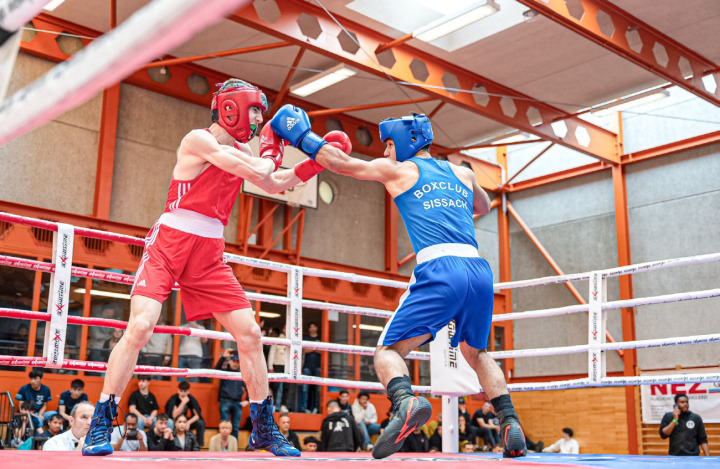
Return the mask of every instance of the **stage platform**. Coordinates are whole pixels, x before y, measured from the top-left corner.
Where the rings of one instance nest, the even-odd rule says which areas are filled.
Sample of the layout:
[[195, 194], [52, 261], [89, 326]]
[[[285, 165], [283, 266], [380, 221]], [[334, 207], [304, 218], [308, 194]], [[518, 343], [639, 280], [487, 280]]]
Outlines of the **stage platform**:
[[589, 454], [574, 455], [532, 454], [520, 459], [504, 459], [493, 453], [459, 454], [425, 453], [401, 453], [383, 460], [374, 460], [369, 453], [306, 453], [300, 458], [279, 458], [263, 452], [218, 453], [200, 452], [189, 453], [169, 452], [117, 453], [107, 457], [84, 457], [78, 452], [14, 451], [0, 451], [1, 460], [0, 467], [10, 469], [186, 469], [268, 468], [278, 467], [301, 469], [349, 469], [374, 467], [385, 469], [398, 469], [402, 468], [423, 469], [437, 468], [448, 469], [562, 469], [592, 468], [625, 469], [651, 469], [676, 468], [703, 469], [720, 468], [720, 457], [696, 457], [640, 456]]

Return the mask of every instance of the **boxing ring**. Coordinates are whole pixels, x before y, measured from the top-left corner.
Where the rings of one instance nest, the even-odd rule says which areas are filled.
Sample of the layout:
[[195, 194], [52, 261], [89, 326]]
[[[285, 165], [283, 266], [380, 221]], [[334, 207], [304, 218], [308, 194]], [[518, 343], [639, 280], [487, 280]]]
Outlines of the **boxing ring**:
[[[588, 313], [588, 343], [583, 345], [489, 352], [495, 359], [582, 353], [588, 356], [588, 377], [579, 379], [548, 382], [509, 384], [512, 392], [569, 389], [573, 388], [720, 381], [720, 373], [670, 374], [663, 375], [606, 377], [604, 355], [607, 351], [720, 342], [720, 333], [695, 336], [608, 343], [604, 341], [607, 310], [645, 305], [719, 297], [720, 289], [716, 289], [606, 302], [606, 286], [608, 278], [686, 265], [720, 261], [720, 253], [645, 263], [598, 271], [495, 284], [496, 291], [572, 281], [588, 281], [589, 304], [504, 314], [493, 317], [493, 322], [581, 313]], [[47, 321], [44, 357], [33, 357], [0, 355], [0, 365], [23, 367], [29, 366], [101, 372], [106, 369], [106, 363], [64, 358], [64, 349], [67, 324], [126, 329], [127, 323], [121, 320], [68, 316], [68, 290], [71, 276], [132, 285], [135, 276], [72, 266], [73, 237], [80, 236], [144, 247], [144, 239], [0, 212], [0, 221], [50, 230], [54, 235], [52, 263], [2, 255], [0, 265], [50, 273], [51, 283], [47, 312], [0, 308], [0, 317]], [[247, 293], [249, 299], [287, 306], [287, 338], [262, 338], [263, 344], [288, 346], [290, 350], [290, 365], [287, 373], [271, 373], [268, 380], [378, 390], [385, 389], [380, 383], [308, 376], [302, 374], [302, 350], [311, 350], [353, 354], [372, 355], [375, 349], [369, 347], [302, 340], [302, 307], [331, 310], [346, 314], [391, 318], [392, 311], [303, 299], [303, 278], [312, 276], [405, 289], [407, 283], [359, 275], [283, 264], [225, 253], [226, 262], [283, 272], [287, 275], [287, 296]], [[537, 463], [559, 467], [621, 467], [630, 463], [633, 467], [655, 467], [658, 463], [676, 461], [674, 457], [530, 454], [522, 460], [504, 460], [494, 453], [459, 455], [450, 455], [457, 446], [457, 397], [443, 395], [444, 439], [444, 453], [416, 455], [399, 454], [379, 463], [406, 467], [407, 463], [423, 466], [451, 463], [455, 467], [475, 465], [479, 462], [501, 464], [505, 467], [522, 467]], [[159, 462], [168, 467], [180, 467], [194, 462], [239, 460], [257, 465], [278, 464], [277, 458], [252, 452], [230, 456], [203, 456], [211, 453], [178, 456], [174, 453], [151, 453], [145, 456], [127, 456], [126, 452], [106, 458], [83, 458], [83, 465], [110, 459], [117, 468], [130, 463]], [[137, 365], [134, 372], [138, 374], [231, 379], [242, 380], [242, 374], [211, 369], [193, 369]], [[153, 332], [221, 340], [234, 340], [230, 333], [177, 326], [156, 326]], [[332, 454], [330, 458], [306, 452], [299, 463], [318, 467], [338, 460], [350, 464], [363, 463], [371, 457], [363, 453]], [[13, 453], [13, 468], [38, 463], [36, 459], [20, 451]], [[720, 457], [684, 459], [682, 465], [720, 464]], [[407, 358], [413, 360], [430, 360], [431, 353], [414, 351]], [[413, 386], [416, 392], [438, 394], [436, 386]], [[42, 453], [43, 460], [54, 460], [55, 454]]]

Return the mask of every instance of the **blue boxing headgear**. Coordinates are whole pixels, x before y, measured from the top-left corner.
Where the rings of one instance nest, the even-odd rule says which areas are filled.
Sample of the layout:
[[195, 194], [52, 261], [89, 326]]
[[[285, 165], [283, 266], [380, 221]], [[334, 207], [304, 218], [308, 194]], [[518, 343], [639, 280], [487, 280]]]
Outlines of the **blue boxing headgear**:
[[397, 118], [391, 118], [381, 121], [379, 125], [380, 139], [384, 142], [391, 137], [394, 141], [396, 153], [396, 160], [400, 162], [404, 161], [412, 157], [423, 148], [429, 146], [432, 142], [434, 137], [431, 124], [429, 118], [423, 114], [414, 114]]

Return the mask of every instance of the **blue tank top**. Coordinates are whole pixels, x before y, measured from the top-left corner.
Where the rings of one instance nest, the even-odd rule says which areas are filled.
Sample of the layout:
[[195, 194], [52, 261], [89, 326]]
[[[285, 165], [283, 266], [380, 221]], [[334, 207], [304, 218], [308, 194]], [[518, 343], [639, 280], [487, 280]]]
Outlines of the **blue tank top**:
[[455, 243], [468, 244], [477, 248], [473, 218], [473, 190], [459, 180], [447, 162], [428, 158], [413, 157], [408, 159], [417, 165], [419, 172], [419, 178], [411, 188], [394, 198], [406, 228], [415, 253], [429, 246], [445, 243]]

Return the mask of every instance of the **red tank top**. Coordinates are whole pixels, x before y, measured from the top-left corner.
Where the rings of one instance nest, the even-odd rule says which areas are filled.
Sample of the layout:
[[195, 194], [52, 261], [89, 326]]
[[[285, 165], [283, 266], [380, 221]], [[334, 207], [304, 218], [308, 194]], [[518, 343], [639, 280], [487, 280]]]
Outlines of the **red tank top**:
[[[231, 211], [242, 185], [243, 179], [227, 172], [211, 164], [197, 177], [190, 181], [176, 180], [173, 175], [170, 183], [166, 205], [165, 212], [170, 212], [178, 208], [192, 211], [221, 221], [223, 225], [227, 225]], [[236, 142], [235, 148], [240, 149]]]

